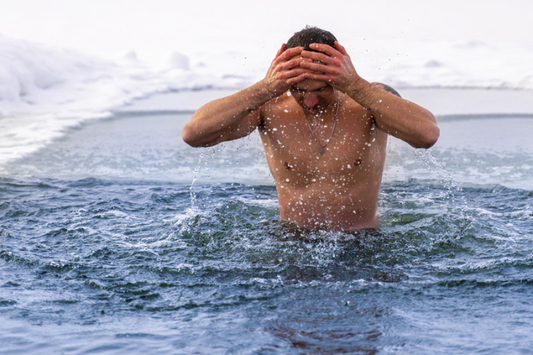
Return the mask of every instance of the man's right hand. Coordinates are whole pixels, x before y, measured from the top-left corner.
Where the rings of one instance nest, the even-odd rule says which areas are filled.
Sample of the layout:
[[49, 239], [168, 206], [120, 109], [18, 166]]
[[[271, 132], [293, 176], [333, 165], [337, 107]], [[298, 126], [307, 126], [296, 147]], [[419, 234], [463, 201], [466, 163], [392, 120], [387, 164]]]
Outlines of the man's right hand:
[[262, 121], [258, 110], [262, 105], [286, 92], [291, 86], [305, 80], [305, 74], [314, 73], [309, 69], [305, 69], [300, 66], [302, 62], [311, 60], [300, 56], [304, 47], [299, 47], [287, 49], [282, 45], [271, 65], [265, 78], [257, 83], [232, 95], [209, 102], [197, 110], [191, 119], [184, 127], [182, 132], [183, 140], [188, 144], [195, 147], [204, 147], [243, 137], [254, 131]]
[[284, 43], [278, 51], [274, 60], [273, 60], [264, 80], [263, 78], [263, 83], [271, 94], [273, 98], [285, 93], [291, 86], [305, 80], [305, 73], [312, 73], [311, 70], [300, 67], [301, 62], [308, 60], [299, 56], [303, 49], [303, 47], [297, 47], [286, 49]]

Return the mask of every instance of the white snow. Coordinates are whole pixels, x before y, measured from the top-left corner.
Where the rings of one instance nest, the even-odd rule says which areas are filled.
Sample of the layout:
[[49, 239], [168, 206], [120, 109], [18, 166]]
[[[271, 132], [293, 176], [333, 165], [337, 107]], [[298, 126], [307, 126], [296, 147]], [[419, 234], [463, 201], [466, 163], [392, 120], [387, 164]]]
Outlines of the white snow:
[[422, 3], [414, 0], [394, 1], [333, 1], [326, 4], [316, 0], [256, 2], [253, 6], [241, 0], [180, 2], [167, 0], [144, 1], [140, 0], [121, 1], [115, 0], [88, 2], [66, 0], [18, 1], [0, 1], [0, 164], [32, 152], [64, 134], [65, 130], [88, 119], [108, 116], [110, 110], [158, 93], [187, 90], [242, 88], [262, 78], [281, 43], [308, 23], [331, 30], [348, 51], [359, 74], [368, 80], [383, 82], [398, 88], [489, 88], [533, 90], [533, 43], [531, 39], [530, 2], [521, 0], [487, 2], [479, 0]]

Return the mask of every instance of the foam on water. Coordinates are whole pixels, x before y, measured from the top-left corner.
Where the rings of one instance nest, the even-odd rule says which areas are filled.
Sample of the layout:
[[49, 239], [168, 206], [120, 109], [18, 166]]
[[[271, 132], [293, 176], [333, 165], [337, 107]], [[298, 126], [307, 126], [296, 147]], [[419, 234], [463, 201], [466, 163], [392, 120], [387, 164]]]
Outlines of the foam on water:
[[304, 231], [279, 221], [277, 209], [256, 202], [275, 200], [275, 187], [213, 184], [198, 190], [197, 212], [191, 211], [188, 184], [89, 179], [74, 180], [55, 179], [1, 180], [0, 277], [1, 341], [7, 351], [31, 353], [64, 351], [79, 354], [94, 352], [162, 353], [171, 351], [213, 353], [265, 351], [293, 354], [312, 351], [319, 353], [383, 353], [423, 354], [467, 353], [476, 350], [515, 352], [531, 347], [531, 338], [522, 335], [531, 330], [531, 312], [527, 298], [533, 284], [531, 277], [531, 192], [499, 187], [467, 187], [460, 192], [467, 203], [461, 207], [449, 201], [449, 189], [432, 180], [414, 180], [385, 183], [381, 197], [382, 230], [350, 234]]
[[[531, 294], [533, 196], [527, 177], [505, 170], [493, 176], [494, 164], [517, 157], [524, 165], [532, 165], [531, 144], [523, 141], [533, 121], [530, 116], [442, 119], [442, 141], [426, 153], [391, 139], [379, 205], [381, 230], [352, 233], [304, 231], [279, 219], [276, 191], [270, 177], [258, 135], [207, 149], [192, 149], [180, 140], [181, 129], [192, 113], [139, 113], [87, 122], [38, 152], [5, 164], [0, 183], [0, 305], [2, 312], [0, 341], [7, 351], [28, 353], [57, 352], [80, 354], [95, 352], [160, 353], [261, 353], [363, 353], [440, 354], [502, 351], [515, 354], [532, 346], [529, 334], [533, 326], [527, 295]], [[464, 149], [461, 144], [467, 135], [474, 143], [480, 134], [492, 138], [494, 144], [503, 146], [498, 154], [486, 160], [484, 147]], [[515, 140], [505, 139], [517, 127], [522, 127]], [[473, 180], [467, 172], [476, 168], [480, 174]], [[475, 128], [491, 124], [494, 130]]]
[[[104, 60], [68, 51], [0, 38], [0, 197], [0, 343], [4, 351], [15, 353], [126, 353], [130, 354], [207, 353], [344, 353], [373, 354], [528, 353], [533, 346], [530, 335], [533, 328], [530, 295], [532, 291], [533, 146], [528, 136], [533, 130], [531, 91], [420, 91], [414, 100], [435, 111], [441, 128], [441, 139], [429, 152], [421, 152], [391, 138], [379, 203], [381, 230], [350, 234], [301, 230], [279, 219], [276, 191], [257, 135], [208, 149], [193, 149], [181, 142], [181, 129], [198, 105], [208, 101], [209, 93], [182, 96], [160, 95], [144, 104], [135, 100], [161, 92], [210, 88], [237, 89], [262, 77], [271, 58], [226, 50], [189, 55], [171, 52], [164, 66], [142, 63], [133, 52], [118, 61]], [[464, 87], [532, 89], [531, 48], [471, 41], [453, 42], [399, 40], [387, 34], [390, 40], [368, 44], [344, 41], [362, 77], [400, 87]], [[166, 107], [162, 96], [174, 103]], [[400, 91], [407, 98], [413, 91]]]

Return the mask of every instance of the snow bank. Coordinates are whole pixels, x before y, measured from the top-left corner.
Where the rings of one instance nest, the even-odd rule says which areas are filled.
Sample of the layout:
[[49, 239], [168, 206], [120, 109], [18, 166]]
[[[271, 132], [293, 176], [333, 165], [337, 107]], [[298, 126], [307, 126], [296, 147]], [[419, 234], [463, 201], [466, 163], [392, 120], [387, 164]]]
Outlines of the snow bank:
[[155, 93], [176, 90], [206, 89], [212, 87], [234, 88], [243, 85], [240, 79], [228, 78], [212, 73], [204, 67], [190, 69], [188, 57], [178, 53], [172, 53], [164, 64], [152, 69], [138, 61], [134, 53], [129, 53], [116, 63], [66, 50], [45, 47], [40, 45], [21, 41], [13, 41], [0, 37], [0, 164], [40, 149], [53, 140], [63, 135], [66, 129], [76, 126], [87, 119], [107, 117], [110, 109], [125, 105], [135, 100]]
[[[235, 89], [244, 87], [262, 78], [272, 58], [265, 58], [244, 53], [226, 52], [204, 53], [192, 56], [172, 52], [158, 65], [141, 63], [133, 51], [117, 61], [105, 60], [62, 49], [52, 48], [29, 42], [9, 40], [0, 36], [0, 164], [36, 150], [62, 135], [67, 128], [75, 126], [87, 119], [109, 115], [110, 109], [119, 107], [156, 93], [180, 90], [192, 90], [216, 88]], [[403, 42], [397, 38], [386, 41], [369, 43], [345, 43], [346, 47], [360, 75], [372, 81], [381, 81], [397, 87], [432, 87], [533, 89], [533, 47], [516, 47], [500, 45], [491, 45], [481, 42]]]
[[235, 80], [225, 80], [203, 68], [194, 71], [189, 69], [189, 59], [182, 54], [172, 53], [169, 57], [166, 65], [157, 69], [150, 68], [139, 62], [133, 52], [128, 54], [118, 62], [112, 62], [70, 51], [46, 47], [36, 44], [20, 41], [11, 41], [0, 36], [0, 115], [7, 115], [15, 113], [44, 113], [101, 112], [113, 107], [119, 106], [141, 97], [160, 91], [207, 88], [212, 86], [231, 87], [236, 85]]
[[[246, 59], [246, 54], [230, 53], [205, 53], [192, 58], [179, 53], [170, 53], [164, 63], [150, 66], [139, 61], [133, 51], [117, 62], [108, 61], [65, 50], [45, 47], [37, 44], [0, 38], [0, 115], [19, 113], [43, 113], [102, 112], [154, 93], [174, 90], [220, 88], [239, 88], [261, 78], [271, 58]], [[479, 42], [466, 41], [462, 43], [436, 42], [402, 43], [396, 39], [391, 41], [366, 44], [367, 48], [359, 53], [347, 46], [353, 61], [361, 75], [372, 81], [382, 81], [398, 87], [465, 87], [490, 88], [533, 89], [533, 48], [495, 46]], [[362, 47], [356, 44], [354, 48]]]

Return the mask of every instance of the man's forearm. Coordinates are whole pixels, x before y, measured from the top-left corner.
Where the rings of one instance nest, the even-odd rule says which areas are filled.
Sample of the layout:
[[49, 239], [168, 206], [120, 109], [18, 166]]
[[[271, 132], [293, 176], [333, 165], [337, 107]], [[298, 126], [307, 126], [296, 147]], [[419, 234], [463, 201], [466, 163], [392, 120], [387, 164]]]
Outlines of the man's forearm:
[[270, 100], [273, 96], [262, 82], [258, 82], [250, 87], [229, 96], [215, 100], [203, 106], [197, 110], [189, 122], [183, 127], [183, 140], [191, 146], [210, 146], [223, 141], [234, 139], [247, 134], [251, 132], [235, 132], [238, 129], [254, 128], [251, 121], [249, 125], [243, 122], [253, 111], [258, 109], [262, 105]]
[[233, 95], [209, 103], [200, 108], [193, 116], [190, 122], [185, 125], [182, 134], [184, 141], [193, 146], [210, 146], [225, 141], [242, 137], [252, 132], [260, 122], [260, 117], [257, 111], [262, 105], [287, 91], [291, 85], [301, 82], [309, 71], [299, 67], [303, 59], [298, 56], [304, 47], [296, 47], [287, 49], [282, 45], [271, 64], [264, 79], [256, 84]]
[[388, 133], [396, 137], [405, 141], [416, 148], [429, 148], [436, 142], [439, 136], [439, 130], [435, 118], [431, 112], [416, 104], [401, 98], [359, 77], [349, 89], [347, 94], [360, 104], [371, 112], [379, 128]]

